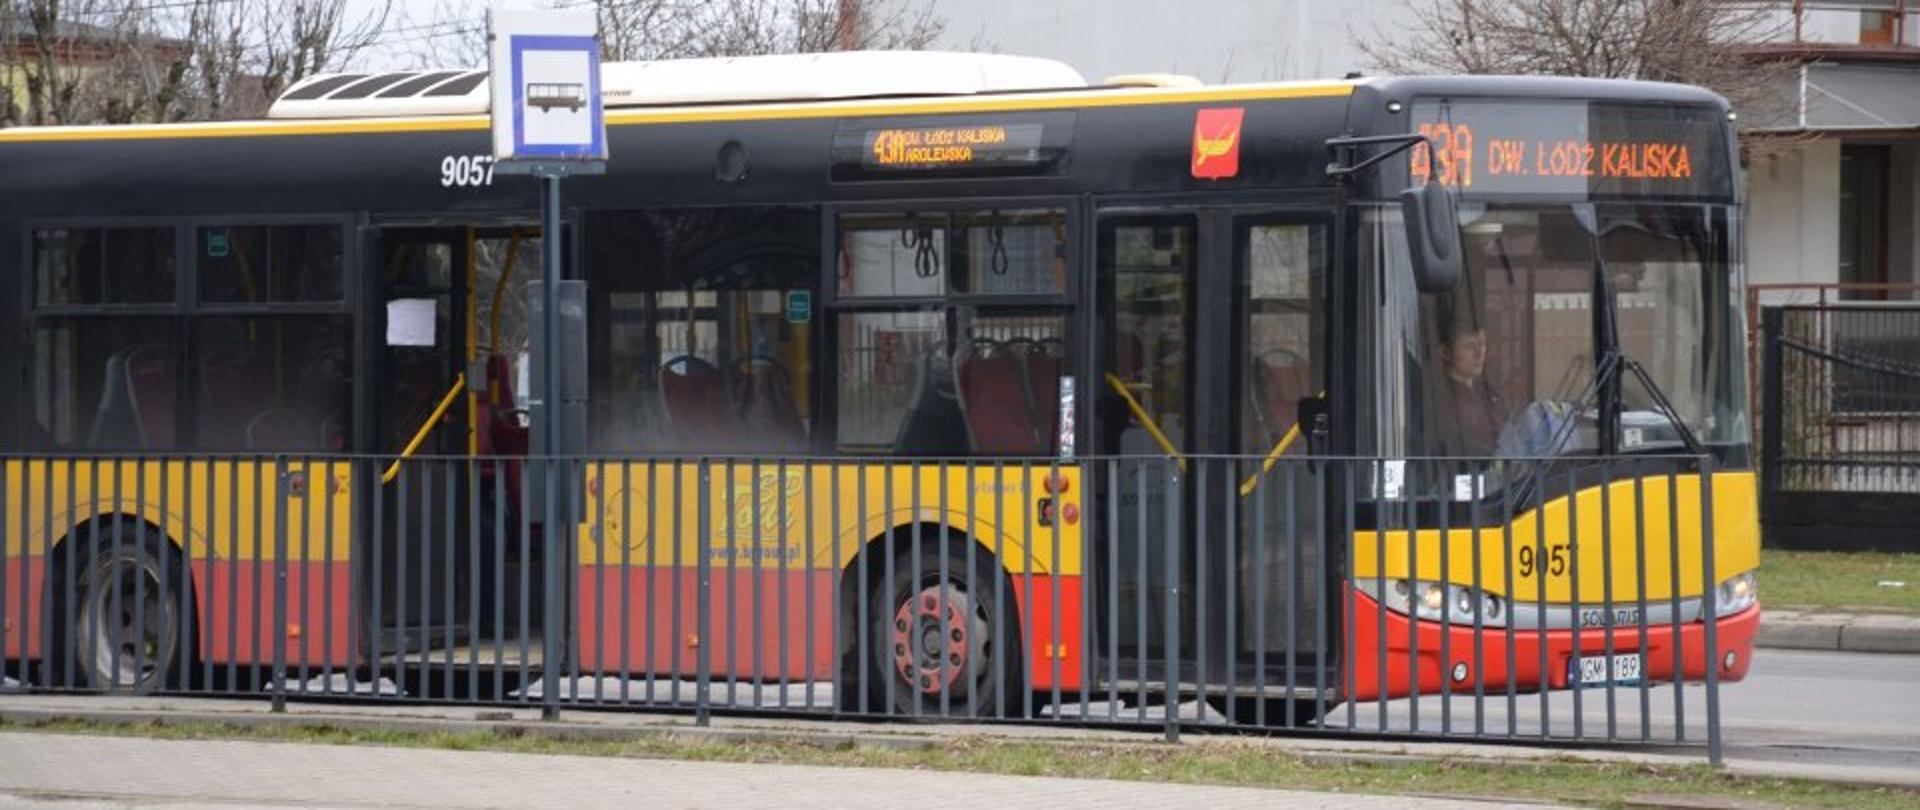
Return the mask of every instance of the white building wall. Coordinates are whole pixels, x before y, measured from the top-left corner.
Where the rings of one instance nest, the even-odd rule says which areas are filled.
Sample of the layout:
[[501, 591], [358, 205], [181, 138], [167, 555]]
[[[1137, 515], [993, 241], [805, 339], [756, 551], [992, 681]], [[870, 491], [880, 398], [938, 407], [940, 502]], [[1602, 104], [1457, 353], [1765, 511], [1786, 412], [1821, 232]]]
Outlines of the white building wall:
[[1210, 83], [1338, 77], [1351, 70], [1369, 70], [1370, 62], [1353, 43], [1354, 35], [1368, 32], [1378, 21], [1394, 20], [1404, 12], [1403, 0], [1341, 0], [1338, 14], [1330, 14], [1328, 0], [946, 0], [933, 7], [944, 23], [944, 34], [931, 46], [938, 49], [985, 50], [1058, 59], [1077, 67], [1091, 83], [1121, 73], [1164, 72], [1189, 74]]
[[1748, 168], [1748, 281], [1753, 284], [1838, 282], [1839, 231], [1840, 141], [1833, 139], [1822, 139], [1795, 147], [1769, 151], [1756, 157]]

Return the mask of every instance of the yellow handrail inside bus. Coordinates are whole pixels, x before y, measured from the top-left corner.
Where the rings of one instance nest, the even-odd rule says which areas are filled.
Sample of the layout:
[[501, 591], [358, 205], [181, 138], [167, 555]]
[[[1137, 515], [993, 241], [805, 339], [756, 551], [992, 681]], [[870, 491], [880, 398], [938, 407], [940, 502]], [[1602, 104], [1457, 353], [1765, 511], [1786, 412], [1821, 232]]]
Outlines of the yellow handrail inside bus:
[[1249, 495], [1257, 488], [1259, 480], [1275, 466], [1279, 457], [1285, 454], [1300, 435], [1299, 423], [1295, 422], [1265, 457], [1259, 471], [1249, 476], [1239, 487], [1239, 496], [1244, 497]]
[[[1279, 458], [1287, 452], [1300, 435], [1300, 424], [1296, 421], [1269, 452], [1263, 460], [1260, 470], [1242, 482], [1238, 490], [1241, 497], [1249, 495], [1257, 488], [1259, 480], [1272, 470]], [[1316, 394], [1316, 398], [1324, 398], [1324, 392]]]
[[465, 389], [466, 377], [461, 373], [429, 417], [425, 421], [400, 454], [387, 469], [382, 477], [382, 484], [390, 483], [397, 477], [402, 463], [405, 459], [414, 455], [457, 398]]
[[1187, 469], [1186, 460], [1138, 401], [1126, 387], [1124, 381], [1109, 371], [1104, 375], [1107, 383], [1123, 400], [1135, 419], [1144, 427], [1166, 455], [1175, 460], [1182, 473]]

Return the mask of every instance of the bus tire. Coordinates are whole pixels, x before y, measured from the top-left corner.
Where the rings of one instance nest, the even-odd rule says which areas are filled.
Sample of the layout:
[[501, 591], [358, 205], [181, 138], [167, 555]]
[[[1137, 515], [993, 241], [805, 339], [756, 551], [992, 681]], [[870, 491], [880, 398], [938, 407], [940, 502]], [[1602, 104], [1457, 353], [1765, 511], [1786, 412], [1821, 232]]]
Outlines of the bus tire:
[[[977, 553], [970, 569], [963, 544], [973, 541], [955, 534], [946, 543], [932, 537], [922, 542], [919, 570], [911, 570], [911, 550], [895, 549], [896, 569], [890, 578], [882, 571], [871, 594], [869, 704], [895, 716], [999, 717], [1017, 709], [1023, 684], [1014, 592], [988, 554]], [[1005, 589], [996, 615], [995, 585]], [[946, 585], [942, 588], [943, 559]]]
[[157, 531], [138, 532], [132, 525], [100, 531], [90, 544], [76, 533], [74, 580], [66, 585], [63, 614], [63, 646], [57, 658], [72, 661], [75, 686], [100, 690], [139, 694], [183, 687], [190, 664], [181, 657], [181, 634], [192, 615], [181, 615], [181, 599], [189, 578], [183, 560]]

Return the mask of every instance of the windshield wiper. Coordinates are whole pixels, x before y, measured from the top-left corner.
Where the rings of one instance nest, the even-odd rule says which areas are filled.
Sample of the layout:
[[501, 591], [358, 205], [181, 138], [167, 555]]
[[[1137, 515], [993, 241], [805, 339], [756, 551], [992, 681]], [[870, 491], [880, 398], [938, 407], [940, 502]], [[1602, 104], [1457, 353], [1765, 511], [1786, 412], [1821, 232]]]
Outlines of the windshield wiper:
[[[1596, 232], [1593, 236], [1596, 305], [1603, 307], [1597, 314], [1601, 320], [1598, 335], [1602, 357], [1595, 377], [1595, 388], [1604, 400], [1600, 409], [1602, 452], [1618, 451], [1617, 424], [1605, 424], [1610, 420], [1619, 420], [1623, 411], [1623, 399], [1617, 377], [1621, 369], [1629, 371], [1645, 388], [1658, 410], [1674, 428], [1690, 454], [1703, 455], [1705, 451], [1698, 438], [1673, 406], [1669, 398], [1641, 363], [1626, 353], [1621, 345], [1617, 314], [1618, 301], [1613, 286], [1604, 246]], [[1603, 440], [1611, 436], [1617, 438], [1609, 443]]]
[[1651, 375], [1640, 362], [1618, 349], [1614, 349], [1609, 355], [1615, 359], [1616, 369], [1623, 368], [1632, 373], [1640, 382], [1653, 400], [1654, 406], [1676, 430], [1689, 453], [1704, 456], [1705, 450], [1697, 436], [1673, 406], [1667, 395], [1655, 382]]

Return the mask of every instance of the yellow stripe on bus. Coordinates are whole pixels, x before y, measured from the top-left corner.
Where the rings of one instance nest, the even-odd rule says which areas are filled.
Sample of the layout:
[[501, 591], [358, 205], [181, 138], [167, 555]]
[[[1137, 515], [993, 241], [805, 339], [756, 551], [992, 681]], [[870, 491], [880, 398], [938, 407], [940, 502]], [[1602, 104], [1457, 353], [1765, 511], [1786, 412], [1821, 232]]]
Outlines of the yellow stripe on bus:
[[[1353, 581], [1417, 579], [1473, 586], [1523, 602], [1539, 600], [1543, 580], [1548, 603], [1572, 602], [1576, 570], [1580, 603], [1598, 603], [1610, 590], [1613, 601], [1638, 600], [1642, 564], [1647, 584], [1645, 599], [1671, 599], [1677, 555], [1681, 598], [1698, 596], [1704, 591], [1701, 477], [1696, 474], [1618, 480], [1607, 484], [1604, 505], [1601, 486], [1581, 489], [1572, 500], [1557, 497], [1542, 508], [1521, 514], [1512, 521], [1511, 558], [1501, 528], [1457, 528], [1446, 532], [1446, 568], [1442, 570], [1442, 532], [1437, 529], [1420, 529], [1411, 545], [1406, 531], [1355, 532], [1351, 556]], [[1752, 472], [1721, 472], [1713, 476], [1714, 579], [1723, 580], [1758, 567], [1760, 546], [1756, 479]], [[1476, 542], [1481, 546], [1479, 573], [1476, 581], [1473, 550]], [[1514, 574], [1512, 592], [1507, 591], [1506, 570], [1510, 563]], [[1577, 535], [1570, 530], [1577, 519]]]
[[[119, 515], [123, 543], [136, 541], [143, 521], [183, 548], [192, 561], [270, 561], [278, 558], [278, 487], [287, 486], [287, 559], [348, 561], [351, 557], [352, 505], [352, 464], [339, 461], [289, 462], [283, 468], [270, 461], [102, 460], [12, 460], [5, 461], [6, 552], [11, 559], [40, 556], [71, 534], [76, 526], [99, 516], [112, 528], [112, 516]], [[24, 535], [18, 530], [24, 517], [28, 529]]]
[[[982, 555], [998, 554], [1007, 573], [1078, 575], [1082, 572], [1082, 522], [1059, 520], [1043, 526], [1040, 499], [1060, 500], [1056, 513], [1079, 509], [1081, 470], [1074, 464], [996, 464], [988, 460], [974, 465], [829, 463], [762, 464], [713, 462], [710, 466], [709, 538], [705, 548], [716, 565], [776, 570], [839, 569], [849, 564], [869, 540], [920, 522], [923, 543], [939, 543], [938, 524], [972, 538]], [[580, 527], [578, 547], [580, 563], [692, 567], [699, 560], [699, 464], [636, 462], [589, 466], [588, 520]], [[1067, 495], [1048, 495], [1045, 480], [1057, 472]], [[955, 540], [947, 548], [964, 555], [966, 546]]]

